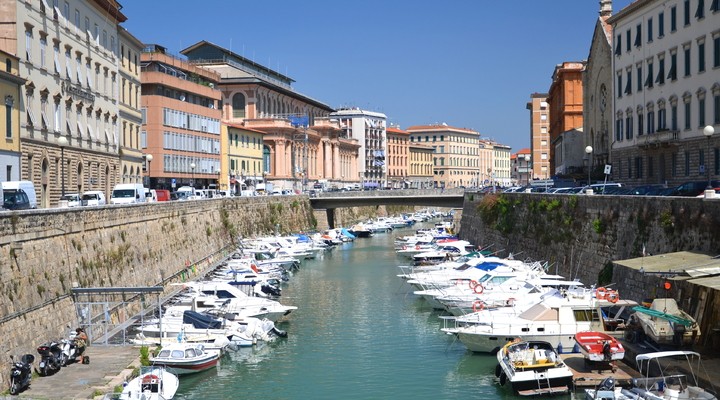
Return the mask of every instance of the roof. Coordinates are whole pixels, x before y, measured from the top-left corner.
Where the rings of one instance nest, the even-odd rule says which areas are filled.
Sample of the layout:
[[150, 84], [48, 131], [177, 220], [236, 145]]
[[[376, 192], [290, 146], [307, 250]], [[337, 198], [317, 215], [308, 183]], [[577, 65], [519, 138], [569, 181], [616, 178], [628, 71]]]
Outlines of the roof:
[[443, 123], [444, 124], [422, 125], [418, 125], [409, 127], [405, 130], [413, 134], [413, 131], [417, 132], [434, 131], [460, 131], [472, 134], [478, 134], [478, 132], [468, 128], [460, 128], [447, 125]]
[[244, 126], [244, 125], [240, 123], [236, 123], [222, 122], [222, 124], [232, 128], [241, 129], [245, 131], [247, 131], [262, 134], [267, 134], [267, 132], [261, 131], [256, 129], [252, 129]]
[[667, 279], [684, 280], [689, 280], [694, 284], [714, 288], [720, 288], [720, 258], [706, 254], [697, 252], [681, 251], [682, 252], [669, 253], [623, 260], [613, 261], [617, 265], [652, 274], [665, 275]]
[[406, 131], [401, 129], [392, 127], [388, 127], [386, 130], [387, 133], [391, 133], [405, 135], [409, 135], [409, 132]]

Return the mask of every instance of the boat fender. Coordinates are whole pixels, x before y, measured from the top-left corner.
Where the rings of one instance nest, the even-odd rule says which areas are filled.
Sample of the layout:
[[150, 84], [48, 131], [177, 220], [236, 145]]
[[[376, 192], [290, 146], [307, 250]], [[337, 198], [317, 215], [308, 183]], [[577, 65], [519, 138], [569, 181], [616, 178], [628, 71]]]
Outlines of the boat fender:
[[499, 378], [502, 372], [502, 368], [501, 368], [500, 364], [497, 364], [495, 370], [495, 376]]
[[608, 292], [606, 288], [604, 287], [600, 287], [596, 289], [595, 293], [596, 297], [598, 300], [602, 300], [605, 299]]
[[484, 288], [482, 284], [481, 283], [477, 283], [477, 284], [473, 289], [476, 294], [481, 294], [484, 292]]
[[507, 380], [507, 375], [503, 372], [501, 372], [499, 379], [501, 385], [504, 386], [506, 384]]
[[476, 300], [473, 304], [472, 308], [474, 312], [482, 311], [484, 308], [484, 302], [480, 300]]
[[617, 302], [619, 299], [619, 294], [617, 291], [609, 290], [606, 295], [605, 297], [609, 302], [613, 303], [617, 303]]

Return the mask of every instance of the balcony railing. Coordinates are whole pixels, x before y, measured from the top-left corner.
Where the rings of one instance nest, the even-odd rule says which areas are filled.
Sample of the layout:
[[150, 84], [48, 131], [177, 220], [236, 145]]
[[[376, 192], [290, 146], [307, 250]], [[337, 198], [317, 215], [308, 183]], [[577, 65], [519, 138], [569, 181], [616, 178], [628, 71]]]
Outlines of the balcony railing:
[[638, 146], [643, 148], [666, 147], [679, 140], [679, 131], [677, 130], [660, 129], [655, 132], [644, 135], [644, 138], [638, 140]]

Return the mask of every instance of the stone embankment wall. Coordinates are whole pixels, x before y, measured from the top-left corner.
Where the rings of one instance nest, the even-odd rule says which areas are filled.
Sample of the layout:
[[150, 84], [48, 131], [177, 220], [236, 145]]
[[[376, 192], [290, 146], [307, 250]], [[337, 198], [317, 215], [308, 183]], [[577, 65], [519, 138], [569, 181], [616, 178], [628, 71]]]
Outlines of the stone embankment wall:
[[[568, 278], [577, 278], [588, 286], [595, 284], [606, 285], [612, 283], [623, 297], [638, 301], [651, 297], [665, 297], [665, 293], [657, 291], [665, 279], [661, 276], [648, 274], [613, 265], [612, 261], [641, 257], [644, 253], [653, 255], [681, 251], [693, 251], [716, 255], [720, 246], [720, 200], [672, 197], [556, 195], [513, 193], [490, 195], [467, 193], [465, 199], [460, 236], [504, 256], [511, 254], [517, 259], [545, 260], [549, 265], [548, 272], [561, 274]], [[702, 321], [703, 332], [709, 332], [719, 324], [720, 316], [716, 311], [720, 305], [720, 296], [679, 280], [667, 295], [676, 299], [683, 309]], [[683, 266], [678, 265], [675, 269], [682, 270]]]
[[[188, 265], [206, 266], [225, 250], [230, 252], [231, 237], [246, 237], [278, 231], [282, 233], [312, 230], [317, 223], [307, 197], [242, 198], [69, 209], [36, 210], [31, 212], [0, 212], [0, 334], [3, 350], [2, 359], [8, 361], [10, 354], [36, 353], [37, 344], [67, 335], [69, 325], [73, 327], [77, 324], [77, 317], [70, 291], [72, 287], [134, 287], [163, 285], [179, 279], [180, 274], [188, 273]], [[7, 377], [3, 370], [1, 381]]]

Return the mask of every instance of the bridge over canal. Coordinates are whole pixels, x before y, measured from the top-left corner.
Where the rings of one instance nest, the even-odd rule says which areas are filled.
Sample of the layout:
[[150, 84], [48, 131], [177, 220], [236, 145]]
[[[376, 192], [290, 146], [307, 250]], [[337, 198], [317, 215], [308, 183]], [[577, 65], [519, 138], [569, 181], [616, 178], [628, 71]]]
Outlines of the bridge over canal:
[[430, 190], [381, 190], [337, 192], [324, 192], [315, 197], [310, 197], [310, 205], [317, 210], [326, 210], [328, 223], [331, 228], [335, 228], [335, 209], [345, 207], [377, 206], [384, 205], [408, 205], [456, 208], [463, 208], [464, 190], [460, 189], [446, 190], [432, 189]]

